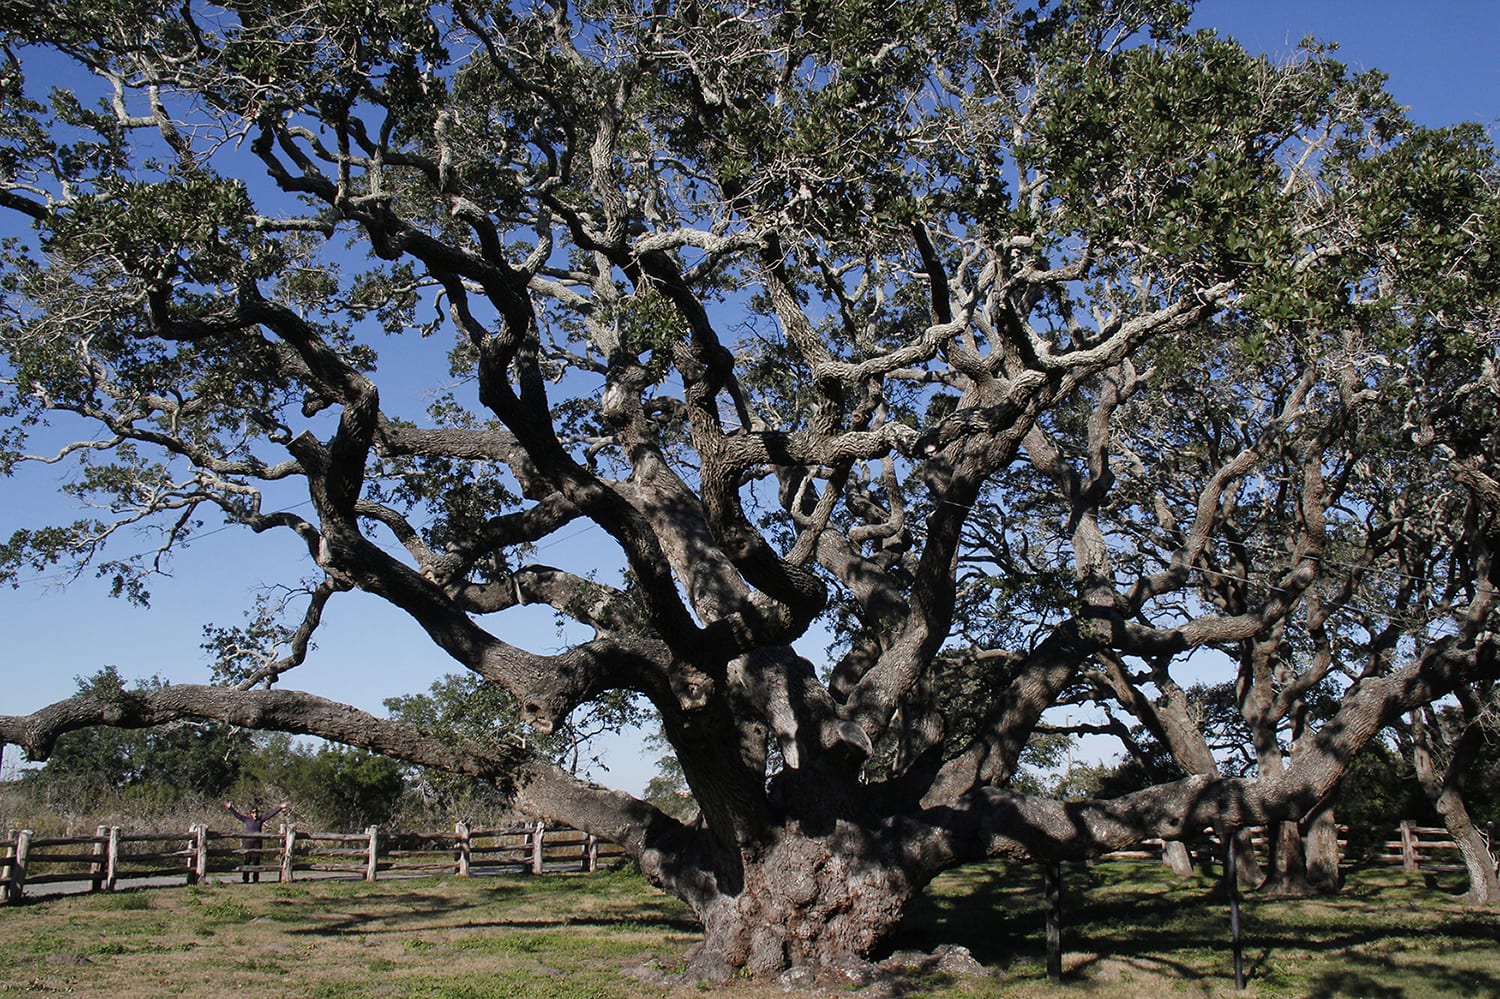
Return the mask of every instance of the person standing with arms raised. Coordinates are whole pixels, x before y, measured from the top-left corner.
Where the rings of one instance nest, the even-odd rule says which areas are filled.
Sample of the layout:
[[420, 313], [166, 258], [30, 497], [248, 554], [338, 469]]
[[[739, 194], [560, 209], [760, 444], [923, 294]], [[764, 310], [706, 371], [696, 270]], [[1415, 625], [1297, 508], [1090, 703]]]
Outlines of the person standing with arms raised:
[[[289, 808], [289, 802], [283, 802], [269, 812], [262, 814], [254, 803], [249, 807], [248, 812], [241, 812], [230, 801], [224, 801], [224, 808], [243, 823], [243, 831], [247, 833], [261, 833], [265, 822], [273, 818]], [[244, 865], [242, 869], [242, 881], [246, 883], [260, 881], [260, 871], [251, 869], [258, 867], [261, 857], [259, 850], [261, 843], [261, 837], [243, 839], [242, 844], [246, 851]]]

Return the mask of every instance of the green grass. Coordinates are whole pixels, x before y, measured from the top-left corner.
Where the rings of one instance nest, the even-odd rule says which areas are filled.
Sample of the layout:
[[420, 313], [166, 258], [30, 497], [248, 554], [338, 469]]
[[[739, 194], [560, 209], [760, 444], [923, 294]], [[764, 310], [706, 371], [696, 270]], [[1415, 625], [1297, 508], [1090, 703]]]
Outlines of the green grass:
[[[1251, 995], [1270, 997], [1372, 996], [1381, 999], [1412, 999], [1429, 996], [1500, 996], [1500, 924], [1495, 911], [1474, 912], [1461, 908], [1452, 897], [1464, 887], [1461, 877], [1440, 879], [1388, 869], [1371, 869], [1352, 875], [1343, 893], [1335, 898], [1291, 900], [1246, 895], [1241, 908], [1245, 959]], [[1175, 879], [1156, 866], [1120, 863], [1065, 868], [1064, 923], [1065, 970], [1071, 993], [1119, 995], [1233, 995], [1227, 900], [1218, 881], [1201, 878]], [[902, 945], [926, 950], [945, 942], [963, 944], [994, 973], [1005, 995], [1044, 994], [1033, 982], [1045, 975], [1044, 922], [1037, 869], [970, 868], [943, 876], [909, 913]], [[958, 992], [934, 991], [935, 995], [989, 995], [989, 984], [970, 983]]]
[[145, 889], [130, 889], [120, 892], [100, 896], [97, 905], [100, 910], [117, 911], [139, 911], [151, 909], [153, 904], [151, 895]]
[[[593, 997], [685, 997], [720, 991], [759, 999], [786, 995], [775, 982], [741, 982], [722, 988], [652, 986], [623, 973], [648, 961], [676, 968], [699, 934], [684, 907], [625, 871], [588, 877], [500, 878], [202, 886], [54, 898], [0, 909], [0, 993], [28, 991], [113, 995], [122, 999], [244, 991], [313, 999], [401, 997], [487, 999], [589, 999]], [[913, 907], [893, 946], [914, 951], [961, 943], [986, 967], [984, 977], [956, 979], [937, 971], [914, 976], [891, 995], [946, 998], [1058, 999], [1062, 995], [1153, 998], [1233, 996], [1226, 909], [1220, 885], [1204, 878], [1174, 879], [1155, 865], [1105, 864], [1065, 869], [1065, 988], [1046, 983], [1039, 877], [1034, 865], [972, 867], [943, 876]], [[1368, 996], [1377, 999], [1500, 995], [1497, 912], [1466, 912], [1449, 897], [1463, 885], [1385, 870], [1358, 874], [1338, 898], [1294, 901], [1246, 897], [1243, 914], [1250, 997]], [[856, 986], [844, 986], [827, 994], [859, 994]]]

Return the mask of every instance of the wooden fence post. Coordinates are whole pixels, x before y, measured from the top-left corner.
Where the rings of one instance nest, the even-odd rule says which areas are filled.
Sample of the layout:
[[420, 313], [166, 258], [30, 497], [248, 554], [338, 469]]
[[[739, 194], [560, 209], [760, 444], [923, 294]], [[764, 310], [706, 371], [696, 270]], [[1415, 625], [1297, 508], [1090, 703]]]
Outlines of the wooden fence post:
[[92, 851], [97, 859], [90, 863], [91, 886], [89, 891], [98, 892], [103, 888], [106, 874], [109, 826], [99, 825], [95, 831], [95, 840]]
[[1045, 907], [1047, 961], [1047, 975], [1051, 984], [1060, 984], [1062, 977], [1062, 939], [1061, 868], [1059, 861], [1048, 860], [1043, 862], [1044, 897]]
[[[219, 852], [229, 855], [258, 853], [268, 860], [262, 867], [277, 870], [283, 883], [295, 880], [299, 830], [289, 823], [262, 839], [248, 832], [222, 836], [204, 823], [192, 823], [185, 833], [130, 835], [117, 826], [97, 826], [94, 835], [56, 840], [37, 836], [34, 830], [10, 830], [0, 841], [0, 904], [16, 901], [43, 884], [66, 881], [87, 883], [89, 892], [116, 891], [122, 860], [131, 863], [130, 877], [182, 874], [188, 886], [210, 883], [216, 841], [252, 842], [260, 845]], [[471, 829], [468, 821], [459, 821], [450, 847], [446, 835], [426, 833], [413, 835], [422, 844], [408, 850], [403, 839], [385, 843], [378, 826], [367, 826], [362, 835], [326, 834], [329, 839], [366, 843], [363, 849], [335, 849], [331, 853], [364, 855], [361, 867], [342, 866], [331, 869], [361, 873], [366, 881], [377, 881], [381, 867], [404, 871], [442, 869], [461, 877], [472, 877], [476, 837], [497, 835]], [[482, 872], [496, 866], [539, 875], [564, 867], [589, 873], [599, 871], [600, 850], [611, 843], [583, 830], [560, 827], [563, 839], [548, 841], [548, 825], [542, 820], [509, 828], [503, 835], [510, 842], [480, 847]], [[54, 855], [53, 846], [88, 844], [74, 854]], [[270, 842], [279, 839], [279, 864], [272, 862]], [[135, 849], [136, 843], [163, 843], [166, 847]], [[52, 864], [77, 865], [54, 874]], [[490, 862], [489, 853], [503, 853], [503, 860]], [[515, 835], [527, 835], [531, 839], [515, 845]], [[152, 870], [136, 870], [147, 863], [158, 865]], [[33, 862], [43, 866], [32, 871]]]
[[1162, 839], [1161, 844], [1163, 864], [1172, 870], [1178, 877], [1186, 877], [1191, 876], [1193, 871], [1191, 853], [1184, 841], [1175, 839]]
[[7, 831], [5, 839], [0, 845], [0, 904], [7, 903], [9, 899], [8, 885], [9, 881], [14, 842], [17, 835], [16, 830], [12, 829]]
[[5, 887], [6, 900], [11, 903], [18, 903], [23, 896], [26, 873], [26, 867], [33, 830], [23, 829], [18, 832], [14, 844], [14, 853], [9, 866], [9, 875]]
[[370, 825], [365, 831], [368, 838], [367, 864], [364, 879], [370, 882], [377, 880], [378, 827], [374, 825]]
[[118, 875], [120, 839], [120, 826], [110, 826], [108, 833], [108, 841], [106, 851], [105, 891], [115, 891]]
[[1401, 844], [1403, 869], [1408, 872], [1416, 872], [1419, 868], [1417, 854], [1417, 837], [1411, 820], [1403, 820], [1400, 825]]
[[193, 873], [190, 883], [195, 884], [205, 882], [207, 878], [209, 829], [206, 824], [200, 823], [193, 826], [194, 839]]
[[457, 877], [470, 877], [471, 850], [470, 831], [468, 824], [464, 821], [458, 821], [455, 825], [455, 835], [456, 839], [455, 848], [455, 857]]
[[281, 856], [279, 880], [284, 883], [293, 881], [296, 828], [294, 824], [288, 824], [284, 827], [285, 833]]

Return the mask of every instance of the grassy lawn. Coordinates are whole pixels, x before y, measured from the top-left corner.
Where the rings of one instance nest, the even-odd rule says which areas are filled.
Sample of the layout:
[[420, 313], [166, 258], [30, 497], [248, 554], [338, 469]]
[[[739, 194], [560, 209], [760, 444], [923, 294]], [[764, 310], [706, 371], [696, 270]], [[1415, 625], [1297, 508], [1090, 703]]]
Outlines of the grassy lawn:
[[[1221, 886], [1207, 879], [1177, 880], [1155, 865], [1120, 863], [1064, 867], [1064, 988], [1046, 986], [1039, 870], [972, 867], [943, 876], [909, 916], [905, 943], [925, 950], [944, 942], [962, 943], [995, 975], [995, 984], [968, 983], [948, 995], [1029, 997], [1067, 994], [1144, 997], [1234, 996], [1227, 905]], [[1241, 995], [1296, 998], [1341, 996], [1388, 999], [1446, 996], [1500, 997], [1500, 911], [1467, 911], [1451, 898], [1465, 886], [1462, 876], [1409, 875], [1387, 868], [1351, 874], [1343, 894], [1333, 899], [1277, 900], [1247, 894], [1241, 908], [1248, 989]]]
[[[653, 958], [668, 968], [679, 962], [698, 934], [685, 908], [626, 871], [592, 876], [298, 883], [138, 889], [106, 895], [60, 897], [0, 908], [0, 992], [65, 993], [133, 998], [234, 993], [317, 999], [381, 997], [585, 999], [592, 997], [698, 995], [699, 988], [650, 985], [622, 973]], [[1207, 880], [1176, 881], [1152, 865], [1105, 864], [1065, 870], [1065, 986], [1046, 983], [1037, 868], [978, 867], [945, 875], [913, 910], [896, 947], [926, 950], [943, 943], [964, 944], [988, 970], [983, 978], [950, 979], [934, 973], [899, 987], [876, 985], [868, 996], [1060, 997], [1068, 994], [1119, 997], [1232, 996], [1226, 907], [1216, 886]], [[1496, 912], [1468, 913], [1447, 897], [1462, 885], [1382, 870], [1354, 876], [1345, 894], [1334, 900], [1272, 901], [1249, 896], [1243, 910], [1251, 996], [1359, 996], [1363, 997], [1500, 996], [1500, 925]], [[785, 996], [776, 983], [746, 982], [723, 989], [737, 996]]]

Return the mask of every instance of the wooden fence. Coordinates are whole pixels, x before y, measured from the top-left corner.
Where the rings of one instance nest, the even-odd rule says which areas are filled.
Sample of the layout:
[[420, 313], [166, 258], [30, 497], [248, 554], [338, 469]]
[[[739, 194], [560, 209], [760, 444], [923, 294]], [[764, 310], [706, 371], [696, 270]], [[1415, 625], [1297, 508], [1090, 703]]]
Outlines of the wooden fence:
[[264, 874], [286, 883], [301, 873], [378, 879], [382, 875], [455, 875], [463, 877], [503, 873], [594, 872], [601, 862], [624, 857], [621, 847], [577, 830], [538, 822], [495, 829], [472, 829], [461, 821], [452, 833], [401, 833], [370, 827], [360, 834], [304, 832], [289, 824], [276, 832], [221, 832], [196, 824], [185, 834], [130, 834], [117, 827], [99, 826], [93, 836], [39, 838], [29, 830], [11, 831], [0, 844], [0, 884], [5, 902], [21, 900], [27, 888], [50, 884], [87, 882], [91, 891], [113, 890], [120, 881], [167, 877], [183, 879], [186, 884], [200, 883], [217, 874], [257, 880]]
[[[1400, 862], [1405, 870], [1461, 871], [1466, 869], [1456, 843], [1452, 841], [1447, 830], [1441, 827], [1420, 827], [1408, 821], [1400, 824], [1393, 837], [1377, 844], [1384, 852], [1372, 854], [1371, 860], [1377, 862]], [[1487, 830], [1487, 837], [1493, 853], [1496, 831], [1492, 822]]]
[[[1452, 872], [1466, 870], [1457, 846], [1445, 828], [1420, 826], [1407, 819], [1394, 826], [1351, 827], [1338, 825], [1341, 867], [1399, 864], [1407, 871]], [[1128, 860], [1163, 860], [1167, 844], [1162, 839], [1148, 839], [1131, 849], [1106, 854], [1103, 859]], [[1223, 848], [1213, 830], [1205, 829], [1200, 839], [1188, 846], [1195, 862], [1205, 854], [1217, 860], [1223, 857]], [[1264, 826], [1252, 829], [1252, 845], [1260, 860], [1266, 860], [1266, 840]], [[1486, 836], [1493, 852], [1497, 844], [1498, 824], [1490, 823], [1486, 829]], [[1351, 842], [1361, 847], [1350, 853]]]
[[[29, 886], [88, 882], [91, 891], [113, 890], [119, 881], [181, 876], [187, 885], [202, 882], [212, 875], [238, 875], [247, 880], [267, 875], [285, 883], [303, 874], [357, 877], [374, 881], [382, 875], [455, 875], [463, 877], [504, 873], [592, 872], [601, 861], [623, 858], [621, 847], [574, 829], [537, 823], [479, 830], [459, 822], [452, 833], [401, 833], [370, 827], [361, 833], [304, 832], [289, 824], [276, 832], [219, 832], [197, 824], [185, 834], [135, 834], [100, 825], [93, 836], [38, 838], [30, 830], [10, 831], [0, 845], [0, 893], [5, 901], [19, 900]], [[1406, 871], [1463, 871], [1456, 845], [1444, 829], [1403, 821], [1397, 825], [1353, 830], [1339, 826], [1343, 865], [1400, 863]], [[1167, 845], [1160, 840], [1145, 840], [1136, 848], [1105, 855], [1105, 859], [1161, 860]], [[1222, 848], [1210, 830], [1190, 849], [1199, 856], [1222, 859]], [[1350, 832], [1366, 847], [1360, 855], [1349, 856]], [[1259, 853], [1264, 853], [1263, 829], [1251, 837]], [[1491, 844], [1498, 830], [1492, 824], [1488, 831]]]

